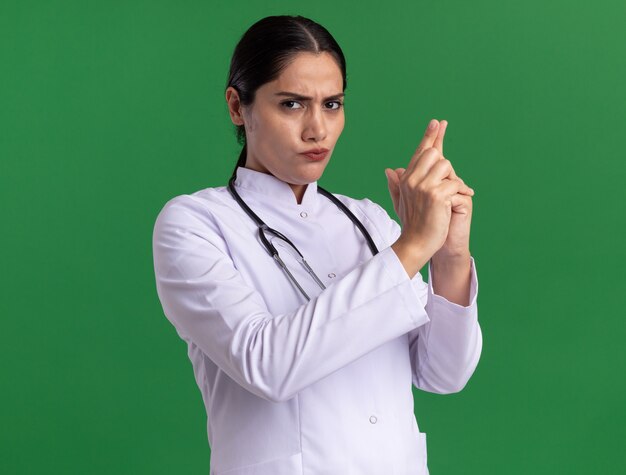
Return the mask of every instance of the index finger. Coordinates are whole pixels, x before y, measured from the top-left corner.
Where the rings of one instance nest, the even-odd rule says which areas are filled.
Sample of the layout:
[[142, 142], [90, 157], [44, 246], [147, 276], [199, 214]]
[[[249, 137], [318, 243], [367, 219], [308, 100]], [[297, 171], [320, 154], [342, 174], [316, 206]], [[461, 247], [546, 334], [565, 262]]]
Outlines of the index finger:
[[439, 150], [442, 156], [443, 156], [443, 141], [446, 129], [448, 124], [447, 121], [443, 120], [440, 123], [438, 130], [438, 133], [433, 146]]
[[422, 154], [426, 149], [431, 148], [437, 136], [437, 132], [439, 127], [439, 122], [433, 118], [429, 123], [423, 138], [408, 163], [406, 167], [406, 173], [411, 174], [417, 162]]
[[440, 125], [436, 119], [432, 119], [429, 124], [424, 135], [413, 156], [418, 157], [426, 149], [432, 147], [437, 135], [438, 130]]

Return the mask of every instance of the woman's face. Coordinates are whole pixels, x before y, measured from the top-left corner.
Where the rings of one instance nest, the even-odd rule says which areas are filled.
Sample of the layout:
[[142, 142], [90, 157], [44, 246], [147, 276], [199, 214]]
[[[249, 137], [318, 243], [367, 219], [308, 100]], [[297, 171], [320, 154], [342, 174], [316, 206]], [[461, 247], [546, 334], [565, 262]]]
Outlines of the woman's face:
[[[318, 55], [303, 52], [297, 54], [276, 80], [265, 84], [256, 91], [254, 102], [248, 107], [240, 106], [236, 89], [228, 87], [226, 94], [233, 123], [245, 125], [247, 148], [246, 168], [273, 175], [291, 186], [299, 204], [307, 184], [319, 179], [331, 157], [335, 145], [344, 127], [343, 82], [341, 70], [331, 55], [325, 52]], [[321, 160], [311, 159], [302, 153], [318, 148], [329, 149], [326, 157]]]

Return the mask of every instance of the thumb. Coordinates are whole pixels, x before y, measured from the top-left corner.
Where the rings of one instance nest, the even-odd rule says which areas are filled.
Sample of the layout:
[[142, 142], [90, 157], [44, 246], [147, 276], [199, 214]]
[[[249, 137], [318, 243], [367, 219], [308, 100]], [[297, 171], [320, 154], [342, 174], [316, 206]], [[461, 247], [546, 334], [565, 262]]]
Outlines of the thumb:
[[398, 186], [399, 180], [398, 176], [395, 171], [389, 168], [385, 168], [385, 173], [387, 177], [388, 183], [389, 192], [393, 202], [394, 208], [397, 209], [397, 205], [399, 196], [399, 190]]

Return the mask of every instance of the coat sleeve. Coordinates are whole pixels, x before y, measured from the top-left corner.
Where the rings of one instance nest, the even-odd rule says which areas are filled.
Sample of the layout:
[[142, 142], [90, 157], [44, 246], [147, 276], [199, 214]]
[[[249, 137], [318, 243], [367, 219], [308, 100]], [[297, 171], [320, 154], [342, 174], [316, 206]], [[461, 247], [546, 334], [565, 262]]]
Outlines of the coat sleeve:
[[189, 338], [221, 369], [238, 384], [262, 398], [276, 402], [288, 400], [313, 383], [352, 362], [379, 346], [423, 325], [428, 319], [425, 309], [418, 304], [416, 288], [391, 248], [387, 248], [354, 269], [293, 312], [271, 315], [261, 295], [244, 280], [234, 265], [217, 226], [206, 206], [199, 203], [189, 195], [182, 195], [169, 201], [157, 216], [153, 232], [153, 255], [157, 292], [165, 314], [183, 339]]
[[[470, 303], [465, 307], [449, 301], [445, 298], [434, 293], [432, 285], [432, 272], [429, 260], [428, 266], [429, 280], [428, 285], [424, 281], [419, 271], [411, 280], [420, 299], [414, 302], [415, 307], [424, 308], [430, 320], [423, 325], [409, 332], [409, 345], [412, 369], [413, 384], [418, 388], [432, 393], [447, 394], [461, 391], [470, 379], [478, 363], [482, 349], [482, 334], [478, 320], [477, 301], [478, 283], [474, 257], [471, 257]], [[367, 204], [375, 209], [381, 221], [380, 228], [387, 230], [390, 244], [395, 242], [401, 234], [400, 225], [388, 215], [386, 211], [376, 203], [366, 199]]]

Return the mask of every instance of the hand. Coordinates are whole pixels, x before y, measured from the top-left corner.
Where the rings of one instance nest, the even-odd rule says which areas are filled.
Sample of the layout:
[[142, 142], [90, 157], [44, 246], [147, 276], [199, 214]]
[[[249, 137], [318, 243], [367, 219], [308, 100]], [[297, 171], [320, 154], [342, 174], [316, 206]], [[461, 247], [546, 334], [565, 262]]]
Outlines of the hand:
[[438, 257], [453, 258], [459, 256], [469, 255], [469, 237], [471, 220], [473, 191], [456, 174], [450, 163], [443, 155], [443, 143], [447, 122], [434, 121], [435, 129], [427, 129], [423, 138], [406, 168], [386, 169], [389, 189], [395, 210], [403, 225], [403, 236], [426, 247], [430, 256], [436, 253]]

